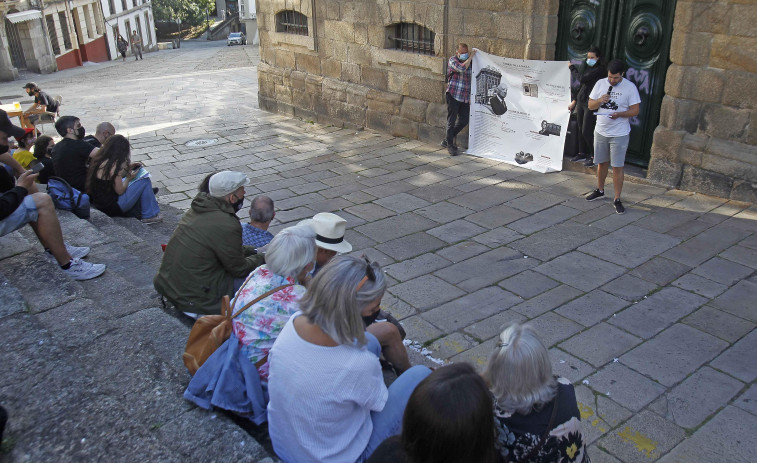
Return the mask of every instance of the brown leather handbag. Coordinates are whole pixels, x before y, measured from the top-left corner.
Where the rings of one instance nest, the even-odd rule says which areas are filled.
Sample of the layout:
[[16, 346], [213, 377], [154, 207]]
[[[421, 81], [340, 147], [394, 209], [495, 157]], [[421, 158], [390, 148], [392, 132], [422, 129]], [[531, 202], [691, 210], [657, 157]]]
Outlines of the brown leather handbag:
[[[286, 284], [273, 289], [259, 296], [235, 313], [233, 311], [237, 298], [230, 304], [230, 299], [228, 295], [223, 296], [221, 303], [221, 315], [207, 315], [199, 318], [191, 329], [183, 357], [183, 362], [193, 376], [200, 367], [230, 336], [232, 329], [232, 319], [236, 317], [256, 303], [280, 290], [294, 284]], [[249, 276], [242, 287], [246, 285], [249, 280]]]

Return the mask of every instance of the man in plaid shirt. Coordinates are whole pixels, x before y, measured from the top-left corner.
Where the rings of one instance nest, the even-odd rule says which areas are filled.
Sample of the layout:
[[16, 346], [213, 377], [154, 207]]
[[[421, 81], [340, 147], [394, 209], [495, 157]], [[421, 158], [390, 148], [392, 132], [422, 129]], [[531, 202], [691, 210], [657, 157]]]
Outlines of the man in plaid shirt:
[[250, 210], [250, 223], [242, 224], [242, 233], [243, 245], [248, 246], [253, 246], [256, 248], [260, 248], [266, 245], [273, 239], [273, 235], [268, 230], [268, 229], [275, 215], [273, 199], [263, 195], [253, 198]]
[[454, 142], [456, 135], [469, 123], [471, 82], [471, 71], [470, 66], [476, 50], [469, 54], [468, 45], [464, 43], [459, 43], [456, 55], [449, 58], [447, 76], [448, 85], [446, 95], [446, 99], [448, 110], [446, 138], [441, 142], [442, 146], [447, 147], [449, 153], [453, 156], [459, 154], [458, 149]]

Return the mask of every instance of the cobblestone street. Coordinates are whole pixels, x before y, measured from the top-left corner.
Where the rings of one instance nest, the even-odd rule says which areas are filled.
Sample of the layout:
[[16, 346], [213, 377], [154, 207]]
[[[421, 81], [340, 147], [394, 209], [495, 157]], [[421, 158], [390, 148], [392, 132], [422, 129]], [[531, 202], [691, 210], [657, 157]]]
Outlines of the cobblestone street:
[[[78, 116], [90, 134], [99, 122], [110, 121], [132, 141], [134, 161], [143, 161], [159, 191], [159, 202], [186, 211], [201, 179], [211, 171], [229, 169], [247, 172], [252, 180], [242, 218], [253, 195], [266, 194], [275, 200], [274, 232], [321, 211], [333, 211], [348, 220], [347, 238], [354, 250], [380, 262], [390, 279], [383, 306], [403, 322], [414, 348], [443, 361], [468, 361], [480, 368], [493, 349], [502, 326], [514, 321], [533, 323], [549, 347], [555, 372], [574, 382], [592, 462], [757, 461], [757, 361], [757, 206], [627, 180], [623, 195], [626, 214], [616, 215], [609, 199], [587, 202], [582, 196], [595, 188], [595, 177], [577, 172], [542, 174], [489, 160], [463, 155], [451, 158], [441, 146], [370, 131], [325, 126], [260, 111], [257, 104], [257, 47], [189, 41], [179, 49], [146, 54], [144, 61], [116, 61], [33, 78], [44, 91], [64, 97], [61, 114]], [[0, 84], [2, 103], [29, 100], [21, 88], [25, 81]]]

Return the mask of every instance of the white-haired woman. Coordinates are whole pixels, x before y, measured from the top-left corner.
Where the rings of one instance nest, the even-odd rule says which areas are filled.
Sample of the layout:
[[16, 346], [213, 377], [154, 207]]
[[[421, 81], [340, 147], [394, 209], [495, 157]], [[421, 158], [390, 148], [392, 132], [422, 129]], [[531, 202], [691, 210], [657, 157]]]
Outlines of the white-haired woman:
[[581, 431], [580, 416], [573, 386], [566, 380], [553, 376], [551, 362], [546, 348], [532, 327], [515, 323], [506, 328], [501, 334], [495, 351], [490, 358], [484, 375], [489, 384], [494, 397], [494, 412], [499, 434], [498, 443], [501, 455], [508, 461], [521, 463], [590, 462]]
[[269, 294], [253, 304], [232, 321], [233, 330], [229, 339], [205, 361], [193, 377], [184, 395], [189, 400], [206, 409], [214, 406], [236, 412], [259, 424], [266, 420], [268, 368], [268, 352], [287, 321], [299, 308], [299, 301], [305, 293], [305, 287], [301, 283], [314, 266], [315, 252], [315, 233], [308, 227], [288, 227], [279, 232], [267, 246], [266, 263], [253, 271], [235, 295], [233, 312], [264, 295]]
[[374, 336], [366, 332], [363, 317], [369, 317], [377, 311], [386, 287], [386, 279], [377, 263], [350, 256], [338, 256], [326, 265], [312, 281], [305, 296], [300, 302], [302, 313], [297, 313], [289, 320], [271, 349], [269, 382], [270, 400], [268, 408], [269, 430], [275, 452], [286, 462], [363, 462], [383, 440], [400, 432], [403, 412], [408, 399], [417, 384], [431, 372], [428, 368], [421, 366], [410, 367], [387, 389], [384, 383], [379, 359], [380, 345]]

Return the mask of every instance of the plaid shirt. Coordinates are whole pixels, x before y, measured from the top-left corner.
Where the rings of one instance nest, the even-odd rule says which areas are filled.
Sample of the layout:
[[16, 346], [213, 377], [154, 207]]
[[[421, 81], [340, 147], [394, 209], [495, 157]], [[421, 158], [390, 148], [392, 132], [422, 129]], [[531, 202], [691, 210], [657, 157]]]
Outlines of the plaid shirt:
[[270, 232], [256, 228], [248, 223], [242, 224], [242, 231], [243, 245], [248, 246], [252, 246], [259, 248], [268, 244], [272, 240], [273, 236]]
[[470, 65], [467, 69], [461, 60], [456, 55], [449, 58], [447, 75], [448, 81], [448, 85], [447, 92], [456, 100], [465, 103], [469, 103], [470, 99], [471, 85], [471, 77], [472, 71]]

